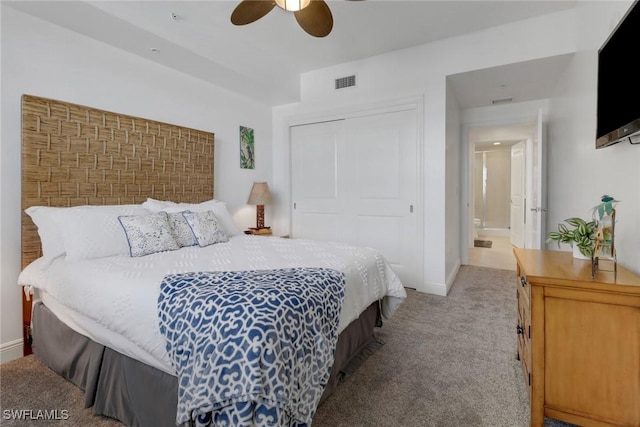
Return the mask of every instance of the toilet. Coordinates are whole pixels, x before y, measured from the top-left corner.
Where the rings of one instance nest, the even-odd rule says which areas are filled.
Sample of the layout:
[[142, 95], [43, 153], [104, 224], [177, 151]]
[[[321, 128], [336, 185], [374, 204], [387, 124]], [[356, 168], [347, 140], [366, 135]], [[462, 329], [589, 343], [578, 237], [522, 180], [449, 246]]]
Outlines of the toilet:
[[481, 224], [481, 220], [477, 218], [474, 218], [474, 239], [477, 239], [478, 237], [478, 229], [480, 228]]

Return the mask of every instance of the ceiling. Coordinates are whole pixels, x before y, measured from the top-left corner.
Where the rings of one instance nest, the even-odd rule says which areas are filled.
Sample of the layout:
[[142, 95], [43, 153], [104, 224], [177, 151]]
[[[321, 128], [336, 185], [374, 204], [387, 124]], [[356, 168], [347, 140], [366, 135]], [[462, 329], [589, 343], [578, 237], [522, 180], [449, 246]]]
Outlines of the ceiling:
[[[502, 0], [496, 1], [472, 0], [425, 1], [375, 0], [356, 1], [328, 0], [334, 19], [333, 32], [325, 38], [316, 38], [308, 35], [300, 28], [291, 13], [277, 8], [254, 23], [244, 26], [234, 26], [230, 21], [230, 15], [239, 1], [208, 1], [2, 1], [6, 5], [206, 81], [213, 83], [270, 105], [299, 101], [299, 74], [305, 72], [410, 47], [491, 27], [575, 7], [577, 1]], [[450, 76], [449, 81], [463, 108], [491, 105], [491, 100], [511, 97], [517, 101], [543, 98], [566, 63], [566, 58], [551, 58], [543, 60]]]

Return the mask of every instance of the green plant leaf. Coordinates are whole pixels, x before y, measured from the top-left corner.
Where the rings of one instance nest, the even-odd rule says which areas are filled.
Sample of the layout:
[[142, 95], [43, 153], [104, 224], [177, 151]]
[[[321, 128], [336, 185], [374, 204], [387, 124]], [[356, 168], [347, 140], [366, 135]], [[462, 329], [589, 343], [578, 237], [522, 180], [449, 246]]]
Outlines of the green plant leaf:
[[583, 219], [575, 217], [567, 219], [564, 221], [566, 222], [574, 227], [578, 227], [581, 225], [587, 224], [586, 223]]

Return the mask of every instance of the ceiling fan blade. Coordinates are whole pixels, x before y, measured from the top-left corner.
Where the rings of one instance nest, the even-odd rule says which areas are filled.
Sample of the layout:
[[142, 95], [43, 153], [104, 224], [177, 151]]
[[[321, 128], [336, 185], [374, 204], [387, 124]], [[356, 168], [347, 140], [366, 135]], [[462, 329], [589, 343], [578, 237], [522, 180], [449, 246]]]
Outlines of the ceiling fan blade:
[[333, 18], [329, 7], [324, 0], [311, 0], [310, 4], [305, 8], [294, 13], [296, 19], [299, 25], [309, 34], [316, 37], [325, 37], [331, 32], [333, 25]]
[[276, 5], [275, 1], [269, 0], [242, 0], [236, 7], [232, 13], [231, 18], [231, 22], [235, 25], [245, 25], [253, 22], [261, 18], [271, 11]]

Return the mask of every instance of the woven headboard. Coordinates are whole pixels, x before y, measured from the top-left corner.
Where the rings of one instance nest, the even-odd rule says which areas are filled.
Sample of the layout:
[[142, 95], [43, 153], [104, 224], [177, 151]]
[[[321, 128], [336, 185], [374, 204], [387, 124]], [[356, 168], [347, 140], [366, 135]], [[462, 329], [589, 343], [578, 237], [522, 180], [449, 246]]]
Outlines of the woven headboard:
[[63, 207], [83, 205], [101, 205], [142, 203], [149, 197], [156, 199], [195, 203], [210, 199], [214, 196], [214, 134], [208, 132], [111, 112], [51, 99], [22, 95], [22, 268], [41, 256], [41, 246], [36, 227], [23, 210], [31, 206], [52, 206]]

